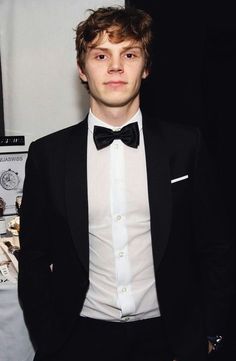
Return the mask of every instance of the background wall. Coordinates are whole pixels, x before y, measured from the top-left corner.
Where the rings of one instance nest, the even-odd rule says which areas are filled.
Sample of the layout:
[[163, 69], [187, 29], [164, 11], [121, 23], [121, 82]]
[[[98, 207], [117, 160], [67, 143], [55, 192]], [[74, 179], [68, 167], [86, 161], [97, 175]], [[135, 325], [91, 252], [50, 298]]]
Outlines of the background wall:
[[1, 56], [0, 58], [0, 136], [4, 135], [4, 120], [3, 109], [3, 105], [2, 88], [2, 83], [1, 66]]
[[6, 135], [26, 135], [26, 149], [31, 141], [41, 136], [76, 123], [82, 120], [87, 111], [88, 99], [87, 92], [78, 79], [75, 56], [76, 57], [74, 42], [75, 33], [73, 30], [79, 22], [85, 18], [87, 9], [101, 6], [125, 4], [120, 0], [88, 0], [84, 1], [74, 0], [0, 0], [0, 46], [2, 69], [3, 95], [4, 105], [5, 131]]

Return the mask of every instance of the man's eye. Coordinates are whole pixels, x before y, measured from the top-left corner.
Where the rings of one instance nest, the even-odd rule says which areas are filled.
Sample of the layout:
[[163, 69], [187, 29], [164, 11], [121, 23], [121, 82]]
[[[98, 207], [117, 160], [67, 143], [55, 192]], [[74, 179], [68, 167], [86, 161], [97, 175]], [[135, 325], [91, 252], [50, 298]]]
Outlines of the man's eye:
[[100, 54], [95, 57], [99, 60], [104, 60], [106, 57], [106, 55], [104, 54]]
[[125, 56], [129, 59], [131, 59], [135, 57], [136, 56], [132, 53], [126, 53], [126, 55]]

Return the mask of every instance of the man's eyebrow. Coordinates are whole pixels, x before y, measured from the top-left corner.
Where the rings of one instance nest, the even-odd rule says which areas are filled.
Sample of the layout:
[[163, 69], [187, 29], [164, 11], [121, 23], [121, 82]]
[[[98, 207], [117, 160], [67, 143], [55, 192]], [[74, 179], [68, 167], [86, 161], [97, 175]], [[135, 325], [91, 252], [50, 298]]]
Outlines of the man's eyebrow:
[[123, 47], [123, 50], [142, 50], [142, 47], [137, 45], [129, 45], [131, 46]]
[[96, 50], [107, 51], [110, 49], [102, 47], [101, 47], [94, 45], [95, 46], [90, 46], [88, 47], [90, 51], [91, 50]]
[[[90, 51], [91, 50], [95, 50], [106, 51], [110, 51], [110, 49], [109, 48], [93, 45], [95, 46], [90, 46], [88, 47]], [[127, 46], [122, 48], [122, 51], [133, 50], [142, 50], [142, 47], [140, 46], [133, 45], [135, 46], [130, 45], [132, 46]]]

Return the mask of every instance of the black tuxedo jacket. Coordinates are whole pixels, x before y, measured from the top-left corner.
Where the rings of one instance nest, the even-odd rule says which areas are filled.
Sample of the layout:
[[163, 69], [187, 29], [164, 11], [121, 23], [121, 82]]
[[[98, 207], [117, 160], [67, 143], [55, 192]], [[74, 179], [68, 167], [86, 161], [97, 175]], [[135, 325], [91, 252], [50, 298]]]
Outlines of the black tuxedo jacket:
[[[232, 291], [232, 279], [231, 244], [228, 229], [225, 225], [225, 213], [220, 202], [220, 195], [215, 185], [215, 179], [198, 129], [144, 118], [144, 136], [146, 155], [153, 253], [157, 292], [161, 313], [171, 345], [180, 361], [206, 360], [207, 335], [222, 334]], [[65, 340], [81, 310], [89, 284], [88, 204], [87, 199], [87, 118], [79, 124], [45, 137], [33, 143], [30, 148], [26, 168], [23, 200], [21, 208], [21, 227], [20, 238], [21, 248], [19, 266], [19, 293], [29, 331], [39, 353], [50, 353], [59, 348]], [[188, 177], [178, 181], [172, 181], [187, 175]]]

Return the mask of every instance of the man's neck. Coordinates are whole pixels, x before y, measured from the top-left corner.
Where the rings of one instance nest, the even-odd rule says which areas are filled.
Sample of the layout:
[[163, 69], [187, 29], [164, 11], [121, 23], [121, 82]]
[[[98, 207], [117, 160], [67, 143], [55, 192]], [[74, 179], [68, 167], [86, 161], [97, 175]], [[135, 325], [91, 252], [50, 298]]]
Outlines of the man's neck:
[[115, 108], [115, 107], [96, 106], [96, 104], [91, 104], [91, 110], [94, 115], [101, 120], [106, 123], [112, 126], [121, 126], [128, 122], [128, 120], [132, 118], [137, 112], [139, 108], [139, 104], [136, 106], [128, 107], [130, 106], [119, 107]]

